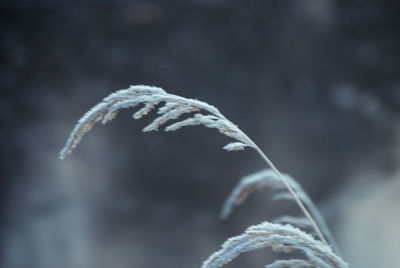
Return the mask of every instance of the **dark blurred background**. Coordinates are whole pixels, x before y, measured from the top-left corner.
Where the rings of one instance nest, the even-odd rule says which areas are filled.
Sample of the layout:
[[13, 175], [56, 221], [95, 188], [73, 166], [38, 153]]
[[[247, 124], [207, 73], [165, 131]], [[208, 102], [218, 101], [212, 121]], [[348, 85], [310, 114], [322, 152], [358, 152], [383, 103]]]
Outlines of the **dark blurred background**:
[[[289, 202], [271, 202], [269, 192], [260, 192], [254, 195], [227, 220], [219, 221], [218, 214], [224, 200], [240, 177], [267, 167], [254, 151], [226, 152], [220, 148], [230, 141], [216, 131], [199, 127], [183, 129], [175, 133], [142, 133], [141, 129], [155, 117], [154, 113], [139, 121], [131, 120], [131, 111], [123, 111], [117, 119], [105, 126], [96, 126], [85, 137], [74, 153], [64, 161], [58, 160], [58, 153], [79, 117], [109, 93], [133, 84], [145, 84], [159, 86], [174, 94], [200, 99], [216, 106], [254, 140], [282, 171], [296, 177], [320, 208], [333, 232], [346, 260], [354, 267], [398, 267], [400, 244], [400, 185], [399, 181], [400, 131], [398, 126], [400, 111], [400, 21], [396, 1], [344, 1], [310, 0], [251, 1], [225, 0], [154, 1], [102, 0], [92, 1], [4, 0], [0, 3], [1, 38], [0, 43], [0, 115], [1, 125], [0, 268], [117, 267], [198, 267], [226, 238], [241, 233], [246, 227], [283, 214], [300, 214], [299, 208]], [[226, 267], [261, 267], [279, 257], [268, 249], [242, 255]]]

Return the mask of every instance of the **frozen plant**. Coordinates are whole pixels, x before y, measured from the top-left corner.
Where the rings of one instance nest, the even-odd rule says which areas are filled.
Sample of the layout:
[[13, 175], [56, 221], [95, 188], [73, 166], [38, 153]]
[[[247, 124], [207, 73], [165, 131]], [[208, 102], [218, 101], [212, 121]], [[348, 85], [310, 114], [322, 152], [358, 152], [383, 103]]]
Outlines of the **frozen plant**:
[[[202, 125], [209, 128], [215, 128], [221, 133], [235, 140], [222, 148], [229, 151], [243, 150], [246, 146], [255, 149], [270, 167], [273, 175], [271, 180], [279, 181], [288, 191], [290, 196], [298, 205], [306, 218], [282, 218], [276, 223], [265, 222], [248, 228], [242, 235], [228, 239], [222, 246], [221, 250], [211, 255], [208, 260], [203, 263], [203, 268], [219, 267], [228, 262], [243, 252], [266, 247], [270, 247], [276, 251], [281, 252], [302, 251], [308, 260], [279, 260], [266, 267], [308, 267], [348, 267], [346, 263], [333, 252], [312, 215], [303, 203], [308, 203], [308, 199], [303, 196], [301, 190], [286, 176], [282, 175], [272, 162], [248, 136], [227, 118], [215, 107], [204, 102], [167, 93], [162, 88], [142, 85], [136, 85], [128, 88], [116, 91], [105, 98], [90, 110], [78, 121], [64, 147], [60, 152], [59, 157], [63, 159], [72, 152], [84, 135], [98, 122], [106, 123], [114, 118], [122, 108], [132, 108], [142, 105], [133, 115], [133, 119], [139, 119], [148, 113], [158, 105], [162, 103], [157, 112], [158, 116], [147, 126], [142, 130], [145, 132], [154, 131], [170, 121], [178, 119], [178, 121], [167, 126], [164, 131], [175, 131], [185, 126]], [[238, 204], [234, 191], [222, 212], [222, 216], [227, 216], [234, 205]], [[320, 240], [315, 239], [304, 231], [283, 222], [291, 223], [300, 226], [310, 227]], [[196, 112], [193, 116], [179, 121], [179, 116]], [[261, 178], [261, 181], [256, 181], [256, 188], [264, 183]], [[280, 198], [288, 198], [282, 192]], [[307, 204], [312, 210], [317, 209]], [[245, 184], [243, 189], [248, 189]]]

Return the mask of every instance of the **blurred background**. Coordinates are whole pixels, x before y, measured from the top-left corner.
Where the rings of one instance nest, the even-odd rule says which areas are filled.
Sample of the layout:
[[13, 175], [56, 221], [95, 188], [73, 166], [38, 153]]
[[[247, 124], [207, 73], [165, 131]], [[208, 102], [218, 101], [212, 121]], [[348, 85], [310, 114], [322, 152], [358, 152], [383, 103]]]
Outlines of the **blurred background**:
[[[256, 193], [227, 220], [219, 221], [219, 212], [225, 198], [241, 177], [267, 167], [254, 151], [227, 152], [220, 149], [230, 140], [215, 131], [199, 127], [186, 128], [174, 133], [142, 133], [141, 129], [155, 117], [154, 113], [139, 121], [131, 120], [132, 110], [122, 112], [117, 119], [105, 126], [99, 125], [86, 135], [74, 153], [64, 161], [58, 160], [58, 154], [74, 125], [81, 115], [111, 92], [137, 83], [164, 87], [168, 92], [205, 101], [216, 106], [254, 140], [283, 172], [290, 174], [298, 180], [320, 208], [335, 236], [345, 259], [355, 267], [399, 267], [400, 259], [400, 130], [398, 125], [400, 112], [400, 22], [396, 1], [267, 0], [263, 1], [216, 0], [158, 1], [99, 0], [95, 1], [3, 0], [0, 4], [1, 37], [0, 42], [0, 118], [1, 122], [0, 239], [0, 267], [8, 268], [197, 267], [229, 237], [241, 233], [247, 227], [283, 214], [300, 215], [299, 209], [290, 202], [272, 202], [268, 190]], [[284, 255], [277, 255], [268, 249], [244, 254], [226, 267], [261, 267]]]

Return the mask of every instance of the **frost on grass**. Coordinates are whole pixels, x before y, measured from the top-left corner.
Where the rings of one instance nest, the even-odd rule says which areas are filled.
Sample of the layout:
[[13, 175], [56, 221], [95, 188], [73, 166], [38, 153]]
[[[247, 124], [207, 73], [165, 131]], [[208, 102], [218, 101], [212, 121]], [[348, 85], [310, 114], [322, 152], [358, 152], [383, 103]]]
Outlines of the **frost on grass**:
[[245, 144], [240, 142], [232, 142], [234, 143], [230, 143], [223, 147], [223, 149], [228, 150], [226, 151], [231, 151], [244, 150], [244, 147], [249, 146]]
[[115, 118], [120, 110], [126, 108], [133, 108], [142, 105], [144, 106], [133, 114], [133, 119], [139, 119], [146, 115], [160, 103], [164, 103], [157, 111], [158, 116], [147, 126], [142, 130], [145, 132], [158, 130], [158, 128], [172, 120], [176, 120], [182, 115], [200, 111], [200, 112], [191, 117], [172, 124], [166, 127], [164, 131], [174, 131], [185, 126], [202, 125], [209, 128], [214, 128], [223, 134], [238, 141], [231, 143], [223, 148], [229, 151], [240, 150], [247, 146], [255, 148], [255, 144], [234, 124], [222, 115], [217, 108], [204, 102], [167, 93], [162, 88], [141, 85], [131, 86], [127, 89], [119, 90], [103, 99], [103, 101], [95, 106], [84, 115], [76, 124], [59, 156], [62, 159], [72, 152], [82, 138], [84, 134], [90, 130], [96, 123], [101, 121], [104, 124]]
[[221, 219], [226, 219], [233, 211], [235, 206], [237, 206], [243, 203], [251, 193], [257, 190], [265, 188], [270, 188], [280, 182], [279, 178], [276, 176], [274, 171], [268, 169], [248, 175], [242, 178], [233, 190], [226, 200], [223, 207], [220, 215]]
[[[285, 191], [286, 188], [280, 179], [272, 169], [266, 169], [261, 171], [253, 173], [242, 178], [225, 201], [220, 216], [223, 219], [227, 218], [233, 211], [235, 206], [242, 204], [250, 194], [257, 190], [270, 188], [276, 191], [271, 199], [278, 200], [284, 199], [293, 200], [292, 195]], [[308, 209], [324, 235], [337, 253], [340, 254], [332, 235], [327, 225], [319, 211], [311, 199], [298, 182], [289, 175], [282, 174], [301, 200]], [[304, 229], [312, 229], [312, 226], [307, 218], [301, 217], [283, 216], [273, 220], [278, 223], [288, 223]]]
[[[137, 85], [112, 93], [91, 109], [77, 122], [59, 156], [62, 160], [73, 151], [83, 137], [96, 123], [100, 122], [104, 124], [115, 118], [121, 109], [139, 107], [133, 115], [133, 119], [140, 119], [158, 106], [157, 117], [143, 129], [144, 132], [155, 131], [172, 120], [177, 120], [166, 127], [164, 131], [174, 131], [186, 126], [202, 125], [206, 127], [216, 129], [223, 134], [235, 140], [222, 148], [228, 151], [242, 150], [246, 147], [254, 148], [273, 170], [266, 170], [244, 177], [228, 198], [222, 211], [221, 217], [225, 219], [233, 210], [234, 206], [241, 204], [255, 189], [270, 188], [279, 191], [275, 194], [274, 199], [292, 199], [296, 202], [305, 214], [306, 218], [285, 216], [275, 219], [276, 223], [267, 222], [249, 227], [244, 234], [230, 239], [222, 245], [221, 250], [215, 253], [203, 264], [203, 268], [214, 268], [219, 267], [228, 262], [243, 252], [269, 247], [278, 252], [302, 251], [308, 260], [279, 260], [267, 266], [271, 268], [276, 267], [348, 267], [345, 263], [333, 253], [329, 246], [315, 239], [310, 235], [290, 225], [286, 225], [282, 223], [289, 223], [303, 228], [310, 227], [316, 232], [322, 241], [326, 243], [324, 238], [313, 218], [318, 222], [328, 239], [331, 237], [321, 216], [309, 197], [295, 180], [286, 175], [282, 175], [254, 142], [234, 124], [221, 114], [217, 108], [204, 102], [167, 93], [161, 88], [142, 85]], [[312, 218], [302, 203], [302, 202], [311, 210]], [[286, 187], [290, 193], [283, 191]], [[187, 118], [179, 119], [186, 114]]]
[[273, 219], [272, 222], [274, 223], [285, 224], [289, 224], [301, 229], [307, 229], [312, 230], [312, 227], [309, 221], [306, 217], [299, 217], [287, 215], [285, 215]]
[[[217, 268], [222, 266], [231, 261], [242, 253], [269, 247], [276, 252], [288, 253], [298, 251], [303, 253], [307, 259], [307, 262], [315, 267], [328, 268], [344, 268], [349, 266], [335, 254], [330, 247], [315, 239], [310, 235], [290, 225], [275, 224], [268, 222], [263, 223], [249, 227], [243, 234], [228, 239], [221, 247], [221, 249], [213, 254], [203, 263], [202, 268]], [[274, 265], [269, 267], [283, 267]]]
[[314, 265], [307, 261], [299, 259], [292, 259], [288, 260], [278, 260], [271, 264], [265, 266], [265, 268], [316, 268], [318, 267]]
[[[153, 131], [157, 131], [162, 125], [166, 124], [172, 120], [177, 120], [165, 128], [165, 131], [174, 131], [186, 126], [202, 125], [209, 128], [214, 128], [223, 134], [235, 140], [222, 148], [229, 151], [243, 150], [246, 147], [251, 147], [257, 151], [270, 167], [274, 170], [304, 214], [309, 220], [317, 234], [324, 243], [327, 243], [324, 238], [317, 225], [290, 185], [274, 165], [254, 142], [242, 131], [234, 124], [221, 114], [217, 108], [204, 102], [167, 93], [161, 88], [142, 85], [136, 86], [131, 86], [127, 89], [123, 89], [109, 95], [85, 114], [78, 122], [71, 133], [69, 138], [63, 148], [60, 152], [59, 156], [62, 160], [73, 151], [82, 138], [84, 134], [90, 130], [96, 123], [100, 121], [104, 124], [115, 118], [120, 110], [126, 108], [140, 107], [133, 115], [133, 119], [139, 119], [148, 113], [158, 105], [161, 104], [157, 112], [157, 117], [147, 126], [143, 130], [144, 132]], [[183, 115], [188, 115], [184, 120], [179, 118]], [[197, 112], [194, 116], [192, 112]]]

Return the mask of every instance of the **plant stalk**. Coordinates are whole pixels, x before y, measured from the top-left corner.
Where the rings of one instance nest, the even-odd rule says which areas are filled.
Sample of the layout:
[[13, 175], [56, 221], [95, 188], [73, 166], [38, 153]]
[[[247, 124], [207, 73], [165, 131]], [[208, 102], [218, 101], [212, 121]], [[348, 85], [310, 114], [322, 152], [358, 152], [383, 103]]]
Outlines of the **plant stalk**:
[[313, 228], [320, 239], [325, 245], [329, 246], [322, 233], [314, 220], [309, 212], [293, 189], [284, 177], [276, 167], [262, 151], [258, 146], [254, 144], [256, 150], [260, 155], [272, 169], [273, 169], [284, 184], [302, 211], [310, 222]]

